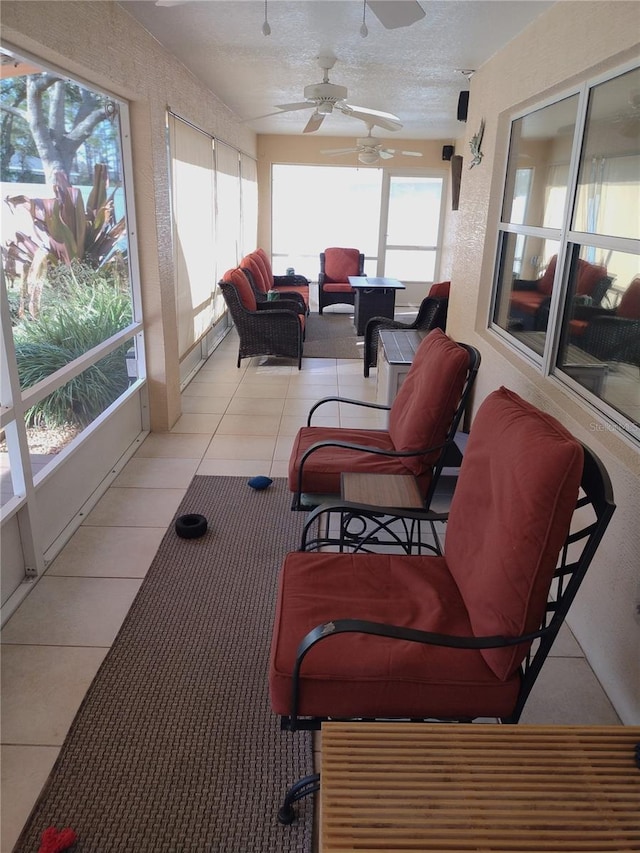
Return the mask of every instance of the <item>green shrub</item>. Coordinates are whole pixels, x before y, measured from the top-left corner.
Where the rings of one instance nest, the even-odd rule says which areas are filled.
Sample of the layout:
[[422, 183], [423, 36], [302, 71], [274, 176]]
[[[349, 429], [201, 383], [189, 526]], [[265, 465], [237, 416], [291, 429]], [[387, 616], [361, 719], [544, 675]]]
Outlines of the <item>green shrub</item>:
[[[69, 267], [58, 267], [58, 286], [47, 290], [47, 305], [37, 318], [23, 318], [13, 329], [21, 388], [31, 387], [120, 331], [131, 323], [132, 317], [129, 293], [113, 283], [106, 273], [88, 269], [77, 263]], [[129, 342], [108, 355], [54, 392], [26, 413], [28, 426], [58, 427], [71, 424], [85, 426], [93, 420], [129, 386], [125, 359]]]

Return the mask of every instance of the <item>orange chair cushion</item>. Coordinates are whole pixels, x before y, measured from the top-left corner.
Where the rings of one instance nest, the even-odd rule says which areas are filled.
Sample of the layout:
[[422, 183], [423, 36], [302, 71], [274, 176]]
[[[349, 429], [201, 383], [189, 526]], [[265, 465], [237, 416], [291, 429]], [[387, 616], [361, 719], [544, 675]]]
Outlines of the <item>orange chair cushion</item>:
[[257, 304], [254, 292], [247, 278], [240, 268], [239, 267], [226, 271], [222, 279], [231, 282], [235, 287], [238, 293], [240, 300], [245, 308], [250, 311], [256, 311]]
[[389, 434], [395, 450], [407, 450], [425, 448], [435, 448], [432, 452], [419, 457], [410, 457], [402, 460], [402, 464], [415, 475], [421, 475], [428, 471], [439, 457], [462, 393], [468, 369], [469, 357], [465, 349], [453, 341], [441, 329], [433, 329], [423, 340], [416, 351], [412, 365], [392, 405], [389, 415]]
[[[474, 634], [515, 636], [537, 629], [542, 617], [559, 551], [567, 534], [577, 498], [584, 458], [582, 446], [556, 419], [532, 406], [510, 390], [502, 388], [489, 395], [480, 407], [473, 421], [450, 511], [445, 546], [447, 564], [467, 609]], [[497, 678], [509, 680], [526, 655], [527, 647], [522, 646], [481, 651]]]
[[615, 313], [619, 317], [631, 319], [640, 319], [640, 277], [635, 277], [631, 282], [623, 295]]
[[270, 264], [266, 259], [264, 253], [254, 252], [251, 257], [261, 270], [263, 282], [267, 291], [273, 287], [273, 277]]
[[323, 290], [327, 292], [353, 292], [354, 290], [351, 285], [347, 282], [325, 282], [323, 285]]
[[439, 283], [434, 283], [431, 287], [429, 291], [428, 296], [432, 298], [448, 298], [450, 295], [450, 281], [444, 281]]
[[584, 295], [591, 295], [597, 285], [603, 278], [607, 276], [607, 271], [605, 267], [595, 265], [581, 259], [577, 261], [577, 277], [575, 294]]
[[[473, 630], [463, 601], [442, 557], [381, 554], [350, 554], [295, 552], [288, 554], [281, 571], [271, 650], [269, 681], [272, 709], [279, 714], [291, 713], [292, 680], [291, 676], [297, 647], [306, 634], [318, 625], [340, 618], [354, 618], [401, 625], [417, 629], [471, 636]], [[459, 650], [351, 633], [325, 638], [308, 653], [301, 667], [300, 715], [347, 717], [407, 717], [506, 716], [513, 710], [520, 682], [516, 676], [505, 682], [498, 679], [477, 650]]]
[[325, 250], [325, 262], [324, 266], [325, 278], [325, 283], [343, 283], [348, 282], [348, 277], [358, 275], [360, 264], [360, 253], [358, 249], [352, 248], [347, 248], [333, 247]]
[[513, 290], [511, 297], [511, 306], [517, 308], [524, 313], [530, 314], [534, 314], [547, 297], [537, 290]]
[[270, 288], [269, 283], [265, 276], [263, 267], [261, 267], [256, 258], [250, 255], [244, 257], [240, 263], [240, 267], [243, 269], [247, 269], [251, 274], [257, 288], [263, 293], [267, 293]]
[[264, 265], [270, 279], [273, 279], [273, 274], [271, 264], [269, 257], [265, 251], [260, 247], [258, 247], [253, 254], [257, 255]]

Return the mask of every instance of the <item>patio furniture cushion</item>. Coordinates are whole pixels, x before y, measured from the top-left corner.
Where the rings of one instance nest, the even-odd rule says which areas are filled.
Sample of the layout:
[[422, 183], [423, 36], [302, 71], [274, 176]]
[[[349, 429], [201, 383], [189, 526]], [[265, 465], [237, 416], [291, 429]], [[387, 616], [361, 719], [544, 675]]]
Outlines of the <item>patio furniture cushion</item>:
[[449, 298], [450, 294], [451, 281], [444, 281], [442, 282], [434, 283], [431, 287], [428, 293], [428, 297], [435, 298]]
[[[582, 472], [584, 454], [581, 445], [556, 419], [536, 408], [506, 388], [500, 388], [485, 400], [472, 424], [463, 462], [464, 477], [460, 477], [452, 501], [445, 544], [445, 556], [449, 570], [465, 603], [474, 635], [520, 635], [536, 629], [540, 624], [558, 554], [574, 511]], [[499, 679], [508, 680], [525, 657], [527, 646], [482, 650], [482, 655]], [[483, 506], [482, 514], [469, 511], [473, 506]], [[518, 552], [518, 571], [514, 572], [514, 554]]]
[[348, 276], [357, 274], [359, 266], [360, 252], [357, 248], [332, 247], [325, 250], [324, 279], [324, 286], [333, 283], [346, 283], [348, 286]]
[[395, 398], [389, 414], [389, 434], [395, 450], [405, 450], [421, 448], [434, 448], [433, 452], [417, 457], [404, 458], [400, 462], [415, 475], [420, 475], [429, 470], [441, 452], [441, 447], [459, 402], [465, 382], [468, 365], [468, 353], [440, 329], [434, 329], [424, 339], [417, 350], [411, 367]]
[[244, 269], [248, 269], [252, 276], [254, 282], [256, 286], [261, 292], [266, 293], [270, 290], [271, 285], [265, 274], [264, 266], [257, 260], [257, 256], [253, 253], [244, 257], [240, 263], [240, 267]]
[[232, 282], [236, 288], [244, 308], [250, 311], [255, 311], [257, 308], [257, 301], [253, 290], [247, 278], [240, 269], [237, 267], [227, 271], [223, 276], [224, 280]]
[[[309, 631], [330, 618], [344, 617], [394, 624], [417, 629], [466, 636], [473, 633], [464, 602], [442, 557], [377, 554], [342, 554], [295, 552], [288, 554], [281, 572], [271, 651], [270, 686], [272, 709], [283, 716], [290, 713], [294, 657], [299, 642]], [[463, 706], [471, 716], [482, 716], [501, 708], [506, 715], [512, 709], [518, 693], [519, 677], [499, 680], [477, 650], [451, 649], [361, 634], [343, 634], [325, 639], [309, 652], [302, 668], [301, 715], [344, 717], [420, 717], [427, 707], [434, 716], [445, 717], [455, 716]]]

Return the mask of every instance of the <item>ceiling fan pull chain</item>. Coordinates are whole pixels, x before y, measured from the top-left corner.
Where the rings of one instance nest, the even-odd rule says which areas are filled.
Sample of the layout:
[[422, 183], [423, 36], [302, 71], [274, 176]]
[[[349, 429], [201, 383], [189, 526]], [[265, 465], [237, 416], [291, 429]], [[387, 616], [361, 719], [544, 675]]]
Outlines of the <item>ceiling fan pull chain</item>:
[[359, 31], [362, 38], [366, 38], [368, 35], [368, 29], [366, 23], [366, 0], [363, 0], [363, 14], [362, 23]]
[[271, 33], [271, 28], [268, 21], [267, 14], [267, 0], [264, 0], [264, 22], [262, 26], [262, 32], [264, 36], [269, 36]]

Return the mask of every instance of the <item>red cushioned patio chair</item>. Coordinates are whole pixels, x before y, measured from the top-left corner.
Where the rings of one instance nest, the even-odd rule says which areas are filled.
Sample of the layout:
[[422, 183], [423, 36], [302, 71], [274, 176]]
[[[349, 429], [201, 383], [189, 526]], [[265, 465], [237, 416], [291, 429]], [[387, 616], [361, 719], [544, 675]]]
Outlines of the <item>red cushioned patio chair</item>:
[[[306, 426], [299, 430], [293, 444], [289, 465], [289, 488], [294, 494], [292, 509], [309, 510], [328, 496], [340, 494], [340, 481], [342, 472], [366, 472], [382, 474], [412, 474], [416, 477], [427, 507], [447, 450], [452, 443], [480, 364], [480, 355], [475, 348], [455, 342], [439, 329], [435, 329], [426, 336], [418, 348], [408, 374], [391, 406], [334, 396], [321, 399], [310, 410]], [[355, 407], [389, 412], [388, 429], [366, 429], [311, 426], [314, 413], [325, 403], [336, 402]]]
[[376, 366], [380, 330], [419, 330], [428, 331], [434, 328], [446, 329], [446, 325], [450, 285], [448, 281], [433, 284], [427, 296], [421, 303], [416, 318], [410, 323], [384, 317], [374, 317], [369, 320], [365, 328], [364, 353], [364, 377], [369, 376], [370, 368]]
[[[478, 717], [498, 718], [503, 723], [517, 723], [530, 692], [615, 509], [610, 481], [599, 460], [556, 420], [503, 387], [489, 395], [476, 413], [449, 513], [443, 553], [438, 556], [383, 553], [339, 553], [299, 551], [288, 554], [281, 569], [271, 648], [269, 681], [272, 710], [280, 716], [283, 730], [316, 729], [324, 719], [438, 719], [469, 722]], [[285, 824], [293, 819], [292, 803], [318, 786], [318, 776], [299, 781], [287, 795], [279, 816]], [[313, 515], [318, 516], [326, 509], [320, 506]]]
[[355, 305], [355, 292], [348, 280], [349, 276], [364, 276], [364, 254], [353, 248], [331, 247], [320, 253], [320, 271], [318, 280], [319, 302], [319, 314], [323, 314], [323, 309], [329, 305], [336, 304], [344, 304]]

